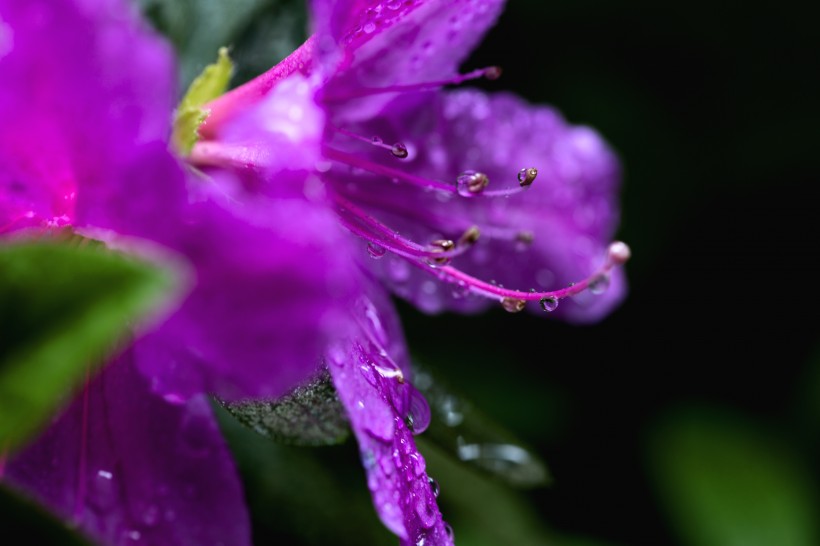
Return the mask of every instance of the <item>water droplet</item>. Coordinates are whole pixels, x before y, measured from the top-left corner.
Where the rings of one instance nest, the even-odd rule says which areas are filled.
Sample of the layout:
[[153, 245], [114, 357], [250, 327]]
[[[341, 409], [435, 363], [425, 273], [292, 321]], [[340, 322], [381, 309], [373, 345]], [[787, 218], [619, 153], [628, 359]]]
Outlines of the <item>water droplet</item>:
[[407, 281], [411, 275], [411, 271], [409, 263], [403, 258], [395, 257], [388, 262], [388, 273], [391, 279], [395, 282], [402, 283]]
[[454, 540], [454, 531], [451, 525], [450, 524], [445, 522], [444, 524], [446, 535], [447, 533], [448, 538], [452, 541]]
[[556, 310], [559, 306], [559, 302], [558, 298], [552, 297], [545, 297], [540, 300], [539, 304], [543, 311], [548, 312], [552, 312]]
[[394, 10], [398, 10], [401, 6], [401, 0], [389, 0], [386, 5], [388, 9]]
[[526, 301], [514, 298], [504, 297], [501, 302], [502, 308], [506, 311], [512, 313], [516, 313], [522, 311], [526, 306]]
[[522, 168], [518, 173], [517, 177], [521, 187], [525, 187], [529, 186], [533, 183], [537, 176], [538, 172], [536, 168]]
[[133, 541], [135, 542], [140, 540], [141, 538], [141, 534], [139, 531], [135, 530], [131, 530], [124, 533], [127, 540]]
[[479, 172], [468, 170], [460, 174], [457, 178], [457, 190], [460, 195], [467, 197], [471, 197], [482, 192], [489, 185], [489, 179], [486, 174]]
[[398, 142], [393, 145], [391, 149], [391, 154], [396, 157], [402, 159], [407, 158], [409, 153], [407, 147], [402, 143]]
[[597, 276], [591, 280], [588, 286], [589, 290], [592, 294], [599, 295], [604, 293], [608, 288], [610, 284], [610, 278], [607, 274], [602, 274]]
[[367, 22], [363, 27], [363, 31], [367, 34], [372, 34], [376, 29], [376, 25], [371, 22]]
[[366, 470], [370, 470], [374, 468], [376, 464], [376, 458], [374, 452], [371, 450], [366, 450], [361, 454], [363, 465]]
[[440, 492], [440, 486], [438, 482], [434, 479], [432, 477], [428, 477], [428, 482], [430, 486], [432, 493], [436, 498], [439, 496]]
[[447, 396], [440, 402], [439, 409], [442, 419], [447, 426], [454, 427], [462, 423], [464, 419], [464, 415], [461, 409], [461, 405], [458, 399], [453, 396]]
[[382, 246], [375, 243], [369, 242], [367, 245], [367, 251], [371, 258], [376, 259], [380, 259], [386, 254], [387, 250], [386, 248]]
[[374, 136], [371, 138], [371, 142], [375, 145], [379, 145], [383, 144], [383, 140], [379, 137], [378, 136]]
[[406, 423], [413, 434], [419, 434], [425, 431], [429, 425], [431, 420], [431, 413], [429, 405], [423, 395], [414, 387], [408, 384], [410, 391], [408, 405], [408, 410], [406, 416]]
[[106, 480], [110, 480], [113, 478], [113, 474], [109, 471], [103, 470], [99, 470], [97, 473], [98, 478], [104, 479]]

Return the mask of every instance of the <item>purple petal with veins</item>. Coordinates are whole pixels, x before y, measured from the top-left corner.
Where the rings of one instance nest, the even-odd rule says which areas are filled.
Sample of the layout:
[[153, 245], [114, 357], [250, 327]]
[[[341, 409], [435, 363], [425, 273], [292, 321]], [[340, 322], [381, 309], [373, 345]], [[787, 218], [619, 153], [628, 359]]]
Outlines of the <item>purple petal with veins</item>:
[[202, 395], [182, 404], [170, 404], [151, 393], [145, 379], [135, 371], [132, 353], [127, 353], [94, 378], [60, 417], [35, 442], [8, 461], [5, 478], [9, 484], [32, 496], [76, 526], [86, 535], [107, 545], [154, 544], [168, 546], [210, 544], [251, 545], [250, 526], [238, 474], [207, 401]]

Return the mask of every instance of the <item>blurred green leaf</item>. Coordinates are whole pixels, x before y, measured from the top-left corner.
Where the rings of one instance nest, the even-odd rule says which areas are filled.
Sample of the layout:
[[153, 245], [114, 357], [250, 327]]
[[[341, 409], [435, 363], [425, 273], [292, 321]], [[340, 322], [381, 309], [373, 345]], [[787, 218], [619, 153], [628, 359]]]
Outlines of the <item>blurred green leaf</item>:
[[741, 421], [714, 412], [690, 411], [666, 419], [655, 436], [651, 454], [661, 496], [680, 535], [686, 544], [694, 546], [813, 546], [820, 543], [818, 528], [818, 507], [812, 491], [812, 478], [784, 444]]
[[140, 6], [159, 31], [165, 34], [174, 45], [179, 56], [181, 83], [185, 88], [212, 59], [215, 52], [222, 46], [229, 46], [240, 73], [236, 83], [240, 83], [250, 77], [268, 69], [296, 48], [306, 37], [306, 9], [304, 0], [139, 0]]
[[188, 155], [199, 138], [199, 128], [207, 118], [209, 110], [203, 109], [202, 106], [225, 93], [234, 70], [234, 66], [228, 54], [227, 48], [221, 47], [218, 52], [218, 58], [216, 62], [208, 65], [196, 79], [192, 82], [175, 113], [173, 125], [172, 141], [176, 150], [183, 155]]
[[395, 546], [397, 540], [381, 523], [376, 515], [368, 489], [356, 443], [350, 441], [340, 445], [318, 448], [296, 447], [275, 443], [243, 426], [220, 406], [215, 405], [216, 415], [236, 461], [242, 478], [252, 520], [254, 536], [268, 544], [283, 544], [352, 546], [375, 545]]
[[91, 544], [66, 527], [64, 523], [57, 519], [35, 504], [0, 486], [0, 536], [10, 539], [16, 537], [20, 544], [36, 544], [40, 546], [91, 546]]
[[11, 449], [35, 431], [89, 371], [90, 367], [100, 364], [128, 333], [133, 321], [154, 309], [171, 290], [175, 280], [168, 272], [126, 256], [108, 251], [97, 243], [81, 240], [79, 245], [63, 241], [8, 244], [0, 246], [0, 449]]
[[440, 448], [455, 460], [518, 487], [533, 487], [547, 484], [551, 479], [546, 465], [534, 451], [512, 433], [491, 419], [426, 368], [416, 367], [412, 382], [425, 396], [431, 407], [432, 417], [429, 428], [424, 434], [425, 439]]

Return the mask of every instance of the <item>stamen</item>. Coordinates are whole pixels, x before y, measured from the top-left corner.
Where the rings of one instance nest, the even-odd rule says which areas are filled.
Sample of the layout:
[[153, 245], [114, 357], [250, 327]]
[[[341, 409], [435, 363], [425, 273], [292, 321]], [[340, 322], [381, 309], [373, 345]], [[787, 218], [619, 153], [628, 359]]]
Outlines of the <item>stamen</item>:
[[517, 176], [520, 186], [525, 187], [531, 185], [535, 179], [538, 173], [537, 169], [533, 167], [529, 168], [525, 168], [520, 170]]
[[475, 244], [478, 240], [480, 236], [480, 229], [476, 226], [472, 226], [466, 230], [463, 235], [459, 238], [458, 243], [460, 245], [470, 245]]
[[[430, 246], [422, 246], [402, 236], [367, 213], [345, 198], [337, 194], [332, 194], [342, 224], [354, 233], [370, 242], [370, 245], [377, 245], [379, 258], [387, 250], [414, 261], [422, 259], [431, 261], [435, 264], [448, 262], [453, 258], [462, 254], [470, 248], [471, 244], [457, 245], [450, 240], [441, 240], [433, 241]], [[368, 250], [372, 257], [374, 254], [369, 245]]]
[[476, 194], [482, 193], [489, 183], [489, 179], [486, 174], [470, 170], [464, 172], [457, 177], [457, 188], [460, 195], [467, 197], [471, 197]]
[[507, 289], [490, 282], [483, 281], [450, 266], [434, 268], [428, 264], [413, 262], [442, 280], [467, 288], [472, 292], [478, 295], [498, 300], [504, 309], [511, 312], [517, 312], [523, 309], [524, 302], [531, 301], [539, 301], [540, 306], [546, 311], [552, 311], [556, 309], [560, 299], [576, 295], [588, 289], [593, 293], [600, 294], [609, 284], [609, 272], [615, 267], [624, 263], [613, 259], [613, 255], [622, 258], [629, 255], [629, 247], [623, 242], [617, 241], [610, 244], [606, 261], [600, 269], [585, 279], [560, 290], [543, 292], [531, 291], [527, 292], [516, 290]]
[[323, 151], [324, 155], [329, 159], [333, 160], [366, 170], [373, 173], [382, 175], [392, 179], [399, 179], [422, 188], [435, 189], [448, 192], [456, 192], [455, 188], [451, 185], [443, 182], [416, 176], [403, 171], [372, 162], [354, 155], [324, 146]]
[[392, 93], [419, 92], [437, 89], [446, 85], [457, 85], [467, 81], [483, 78], [490, 80], [495, 80], [499, 78], [502, 72], [500, 67], [496, 66], [489, 66], [491, 67], [480, 68], [467, 73], [458, 75], [450, 79], [402, 85], [397, 85], [375, 88], [362, 87], [354, 91], [336, 95], [332, 94], [320, 97], [320, 100], [326, 102], [338, 102], [346, 100], [381, 94]]
[[398, 142], [392, 145], [385, 144], [382, 138], [375, 136], [368, 138], [342, 128], [333, 127], [334, 130], [347, 136], [374, 146], [388, 151], [395, 157], [402, 159], [408, 157], [408, 150], [405, 144]]

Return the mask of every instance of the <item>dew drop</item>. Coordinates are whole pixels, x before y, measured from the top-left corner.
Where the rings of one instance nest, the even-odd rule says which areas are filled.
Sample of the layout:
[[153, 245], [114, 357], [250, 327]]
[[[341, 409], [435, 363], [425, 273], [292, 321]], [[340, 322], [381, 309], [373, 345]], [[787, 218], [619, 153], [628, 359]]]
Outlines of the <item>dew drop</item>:
[[552, 312], [556, 310], [559, 306], [559, 302], [558, 298], [552, 297], [545, 297], [540, 300], [539, 304], [542, 310], [546, 312]]
[[533, 183], [537, 176], [538, 172], [536, 168], [522, 168], [518, 173], [517, 177], [521, 187], [525, 187], [529, 186]]
[[152, 526], [156, 525], [159, 521], [160, 517], [160, 511], [158, 506], [152, 505], [147, 508], [143, 514], [142, 520], [144, 524], [148, 526]]
[[459, 194], [466, 197], [470, 197], [480, 193], [489, 185], [489, 179], [486, 174], [479, 172], [468, 170], [460, 174], [457, 178], [457, 190]]
[[391, 154], [398, 158], [403, 159], [408, 157], [408, 150], [406, 146], [402, 143], [398, 142], [393, 145], [391, 149]]
[[369, 242], [367, 245], [367, 251], [371, 258], [376, 259], [380, 259], [386, 254], [387, 250], [386, 248], [382, 246], [375, 243]]
[[372, 34], [376, 29], [376, 25], [371, 22], [367, 22], [363, 27], [363, 31], [367, 34]]
[[97, 476], [102, 479], [106, 480], [110, 480], [113, 478], [113, 474], [109, 471], [104, 470], [100, 470], [97, 472]]
[[379, 137], [378, 136], [374, 136], [371, 138], [371, 142], [375, 145], [379, 145], [383, 144], [383, 140]]
[[432, 493], [437, 499], [440, 493], [440, 486], [438, 482], [434, 479], [432, 477], [428, 477], [428, 482], [430, 486]]
[[597, 276], [591, 280], [588, 286], [589, 290], [592, 294], [599, 295], [603, 294], [608, 288], [610, 284], [610, 278], [607, 274], [602, 274]]
[[420, 434], [426, 430], [431, 421], [431, 412], [430, 407], [423, 395], [414, 387], [410, 386], [410, 392], [408, 404], [408, 409], [405, 422], [413, 434]]
[[526, 307], [526, 302], [523, 300], [512, 298], [504, 297], [501, 302], [502, 308], [506, 311], [512, 313], [516, 313], [521, 311]]
[[398, 10], [401, 6], [401, 0], [389, 0], [386, 5], [388, 9], [394, 10]]
[[451, 525], [450, 524], [445, 522], [444, 525], [445, 531], [449, 539], [452, 541], [454, 540], [454, 531]]

